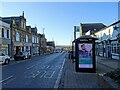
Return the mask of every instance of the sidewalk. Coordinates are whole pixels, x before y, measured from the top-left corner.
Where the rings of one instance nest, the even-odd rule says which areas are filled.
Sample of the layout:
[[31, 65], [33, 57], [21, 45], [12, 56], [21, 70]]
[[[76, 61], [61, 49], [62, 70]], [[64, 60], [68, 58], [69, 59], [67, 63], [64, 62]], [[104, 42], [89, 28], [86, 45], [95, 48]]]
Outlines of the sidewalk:
[[73, 62], [68, 59], [66, 59], [64, 69], [63, 67], [63, 72], [61, 78], [60, 85], [59, 83], [59, 88], [76, 88], [83, 89], [87, 89], [92, 88], [90, 89], [95, 88], [107, 88], [111, 89], [113, 87], [109, 85], [102, 77], [103, 76], [100, 76], [96, 73], [86, 73], [76, 72], [75, 69], [75, 63], [71, 63]]
[[96, 56], [96, 61], [99, 63], [103, 64], [112, 69], [115, 69], [120, 68], [120, 60], [110, 59], [104, 57], [98, 56]]

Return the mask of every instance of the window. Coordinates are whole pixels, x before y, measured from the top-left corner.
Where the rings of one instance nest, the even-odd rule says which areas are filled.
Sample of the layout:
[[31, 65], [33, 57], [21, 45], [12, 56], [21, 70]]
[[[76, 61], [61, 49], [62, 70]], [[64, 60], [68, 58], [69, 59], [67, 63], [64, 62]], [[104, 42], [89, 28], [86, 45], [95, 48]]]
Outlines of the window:
[[110, 38], [110, 28], [109, 30], [109, 40]]
[[23, 21], [21, 21], [21, 28], [23, 28]]
[[32, 43], [34, 43], [34, 36], [32, 36]]
[[36, 37], [34, 37], [34, 43], [36, 43]]
[[0, 27], [0, 37], [2, 37], [2, 31]]
[[24, 29], [26, 29], [26, 23], [24, 21]]
[[7, 38], [7, 30], [4, 30], [4, 38]]
[[38, 44], [39, 42], [38, 39], [39, 40], [37, 36], [37, 42]]
[[15, 41], [15, 31], [13, 31], [13, 41]]
[[7, 30], [7, 38], [9, 38], [9, 30]]
[[119, 44], [115, 43], [117, 44], [113, 44], [111, 45], [112, 53], [119, 54]]
[[100, 33], [101, 41], [102, 39], [102, 33]]
[[4, 29], [2, 27], [2, 37], [4, 37]]
[[117, 54], [120, 54], [120, 49], [119, 51], [120, 44], [118, 42], [117, 47]]
[[28, 42], [28, 35], [26, 35], [26, 42]]
[[21, 23], [21, 28], [25, 29], [26, 28], [26, 24], [24, 20], [22, 20]]
[[16, 34], [16, 41], [20, 41], [20, 35], [17, 31]]

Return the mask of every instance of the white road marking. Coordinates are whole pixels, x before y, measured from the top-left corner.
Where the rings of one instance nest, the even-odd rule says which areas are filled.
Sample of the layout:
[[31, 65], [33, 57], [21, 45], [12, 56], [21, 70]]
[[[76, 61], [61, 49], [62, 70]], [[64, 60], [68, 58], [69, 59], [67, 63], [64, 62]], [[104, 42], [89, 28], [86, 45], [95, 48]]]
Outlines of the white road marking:
[[65, 58], [62, 64], [62, 66], [60, 70], [59, 74], [55, 83], [54, 88], [58, 88], [60, 81], [62, 73], [63, 68], [65, 63]]
[[43, 69], [47, 66], [44, 65], [40, 68]]
[[36, 75], [33, 73], [31, 73], [25, 76], [23, 77], [28, 78], [32, 78]]
[[2, 84], [6, 84], [16, 79], [16, 78], [16, 77], [9, 80], [5, 83]]
[[39, 77], [42, 78], [46, 73], [46, 71], [44, 71], [44, 73]]
[[38, 71], [37, 70], [37, 74], [36, 74], [32, 77], [34, 78], [40, 74], [42, 72]]
[[26, 69], [30, 69], [36, 65], [33, 65], [29, 67]]
[[38, 64], [33, 65], [25, 69], [30, 69], [42, 63], [38, 63]]
[[49, 68], [50, 66], [49, 65], [45, 68]]
[[2, 65], [2, 68], [5, 67], [9, 66], [7, 65]]
[[44, 76], [44, 78], [52, 78], [55, 72], [56, 71], [52, 71], [52, 73], [48, 71]]
[[53, 72], [49, 78], [52, 78], [55, 72], [54, 70]]
[[1, 83], [13, 77], [14, 76], [11, 76], [7, 77], [7, 78], [0, 81], [0, 83]]

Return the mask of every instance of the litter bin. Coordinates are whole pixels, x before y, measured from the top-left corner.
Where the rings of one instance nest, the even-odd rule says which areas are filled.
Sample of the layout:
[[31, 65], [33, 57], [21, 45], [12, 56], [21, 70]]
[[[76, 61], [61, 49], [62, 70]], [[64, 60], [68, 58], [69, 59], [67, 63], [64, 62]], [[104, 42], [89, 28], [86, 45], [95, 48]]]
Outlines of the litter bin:
[[95, 55], [95, 40], [97, 40], [97, 38], [95, 38], [89, 35], [85, 35], [81, 36], [75, 40], [74, 39], [75, 45], [75, 49], [76, 47], [75, 52], [75, 62], [76, 60], [75, 64], [76, 72], [88, 72], [95, 73], [96, 71], [96, 62], [95, 58], [96, 60]]

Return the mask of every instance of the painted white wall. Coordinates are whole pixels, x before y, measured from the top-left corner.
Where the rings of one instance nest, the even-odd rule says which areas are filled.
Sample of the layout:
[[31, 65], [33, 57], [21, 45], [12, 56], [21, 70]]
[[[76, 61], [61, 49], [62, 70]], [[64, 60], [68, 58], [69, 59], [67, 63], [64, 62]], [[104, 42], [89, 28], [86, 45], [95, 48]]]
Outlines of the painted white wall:
[[89, 31], [84, 34], [86, 35], [90, 35], [90, 29]]
[[99, 40], [100, 41], [111, 39], [112, 40], [117, 38], [118, 32], [119, 31], [114, 30], [114, 28], [113, 27], [115, 26], [110, 26], [110, 27], [105, 28], [95, 33], [95, 34]]
[[2, 37], [2, 28], [4, 28], [4, 30], [9, 30], [9, 40], [10, 38], [10, 24], [7, 23], [0, 20], [0, 37]]

